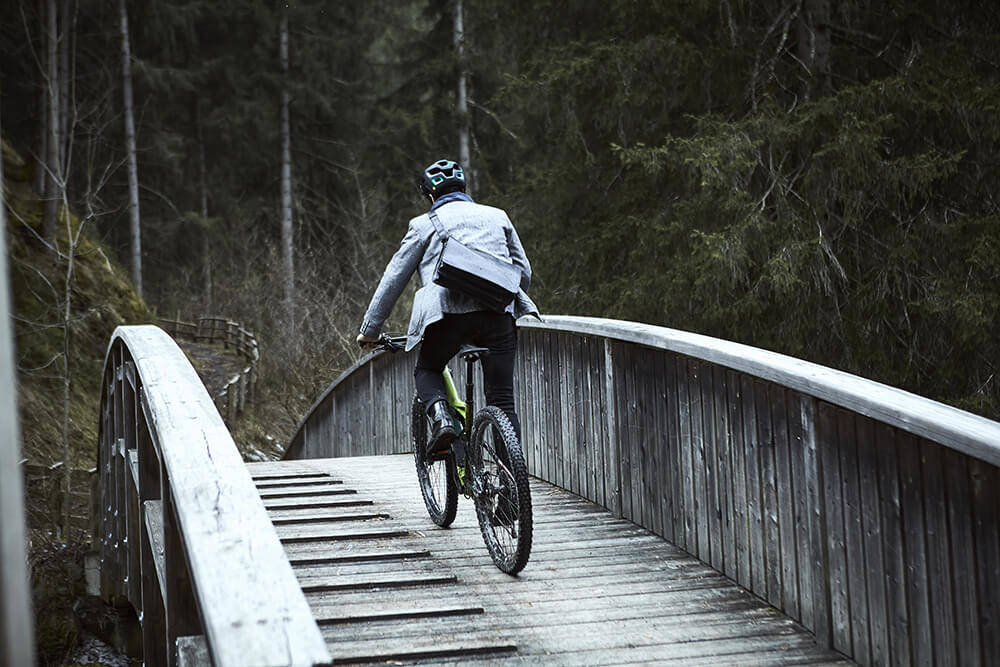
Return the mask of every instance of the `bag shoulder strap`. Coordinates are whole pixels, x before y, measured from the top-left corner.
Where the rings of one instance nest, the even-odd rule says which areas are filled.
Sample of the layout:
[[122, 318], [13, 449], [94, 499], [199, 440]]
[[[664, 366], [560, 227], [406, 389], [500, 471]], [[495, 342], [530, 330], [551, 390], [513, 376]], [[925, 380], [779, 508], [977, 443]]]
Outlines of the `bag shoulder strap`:
[[430, 210], [428, 214], [431, 221], [434, 226], [437, 233], [442, 240], [443, 241], [449, 238], [448, 234], [446, 233], [440, 220], [434, 210]]

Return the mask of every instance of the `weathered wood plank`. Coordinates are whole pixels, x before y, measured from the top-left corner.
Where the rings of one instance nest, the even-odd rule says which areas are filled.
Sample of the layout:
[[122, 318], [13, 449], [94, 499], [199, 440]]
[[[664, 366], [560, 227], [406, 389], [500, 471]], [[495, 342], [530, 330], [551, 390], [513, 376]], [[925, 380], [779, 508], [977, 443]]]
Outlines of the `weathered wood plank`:
[[744, 462], [745, 466], [750, 570], [750, 589], [759, 595], [766, 598], [767, 592], [766, 583], [765, 540], [764, 517], [760, 473], [760, 450], [758, 420], [754, 390], [754, 380], [749, 376], [743, 375], [741, 379], [741, 391], [744, 440]]
[[156, 583], [160, 591], [160, 597], [161, 601], [166, 601], [166, 574], [164, 540], [163, 523], [163, 510], [162, 501], [158, 500], [144, 501], [144, 511], [143, 515], [150, 554]]
[[934, 660], [932, 641], [932, 622], [929, 591], [926, 538], [923, 507], [924, 495], [920, 462], [919, 442], [912, 434], [898, 433], [897, 440], [899, 454], [900, 494], [902, 506], [903, 531], [905, 550], [907, 606], [913, 659], [917, 664], [931, 664]]
[[774, 474], [777, 506], [777, 527], [779, 536], [781, 605], [777, 605], [794, 619], [801, 619], [798, 582], [799, 576], [799, 568], [796, 550], [795, 500], [797, 488], [797, 481], [800, 485], [804, 478], [793, 479], [791, 461], [791, 449], [789, 440], [787, 395], [782, 387], [772, 387], [770, 392], [772, 432], [774, 444], [775, 470]]
[[979, 664], [983, 663], [978, 616], [978, 588], [976, 576], [973, 530], [973, 494], [967, 456], [949, 450], [944, 452], [943, 470], [945, 478], [949, 535], [949, 544], [952, 567], [950, 578], [955, 606], [957, 664]]
[[604, 396], [602, 404], [602, 408], [607, 426], [607, 440], [608, 446], [605, 452], [605, 493], [607, 500], [606, 506], [617, 516], [621, 517], [623, 513], [623, 497], [619, 471], [620, 467], [620, 443], [617, 424], [618, 420], [617, 410], [618, 398], [616, 380], [616, 367], [612, 347], [609, 341], [604, 340]]
[[840, 408], [837, 412], [837, 423], [840, 460], [841, 483], [843, 492], [844, 531], [847, 560], [847, 583], [851, 622], [852, 648], [851, 655], [864, 664], [871, 664], [871, 651], [869, 610], [862, 516], [865, 511], [861, 503], [860, 472], [858, 461], [855, 415]]
[[562, 462], [564, 479], [569, 490], [582, 496], [578, 462], [586, 459], [579, 456], [579, 432], [576, 417], [576, 407], [578, 396], [574, 374], [577, 368], [573, 362], [575, 348], [578, 344], [577, 337], [571, 334], [562, 336], [562, 342], [558, 351], [560, 363], [559, 373], [560, 383], [560, 408], [563, 433], [562, 448]]
[[682, 493], [681, 504], [683, 527], [683, 540], [678, 541], [679, 545], [690, 553], [697, 553], [697, 527], [693, 461], [693, 445], [691, 419], [692, 412], [689, 391], [688, 371], [685, 359], [679, 356], [675, 358], [676, 371], [679, 420], [679, 446], [681, 453], [681, 464], [680, 468]]
[[734, 546], [736, 559], [736, 581], [747, 588], [751, 587], [751, 574], [749, 540], [750, 523], [749, 516], [749, 499], [747, 494], [745, 428], [742, 410], [743, 405], [741, 376], [732, 371], [727, 371], [727, 396], [729, 419], [733, 435], [732, 456]]
[[889, 641], [889, 622], [886, 597], [886, 571], [883, 557], [881, 519], [882, 508], [879, 499], [878, 470], [875, 446], [874, 423], [870, 419], [858, 417], [856, 421], [858, 468], [860, 479], [860, 499], [868, 609], [868, 625], [872, 663], [886, 665], [890, 662]]
[[656, 356], [653, 372], [658, 376], [660, 392], [658, 398], [657, 423], [656, 428], [661, 438], [659, 455], [657, 459], [657, 477], [659, 485], [660, 523], [659, 530], [654, 531], [668, 540], [674, 540], [674, 506], [677, 490], [677, 447], [676, 432], [677, 412], [673, 407], [676, 403], [676, 389], [671, 371], [673, 367], [672, 355], [666, 352]]
[[603, 487], [603, 471], [601, 461], [600, 419], [596, 410], [599, 393], [600, 380], [599, 365], [592, 361], [596, 352], [595, 341], [588, 337], [582, 342], [580, 364], [578, 369], [581, 385], [581, 403], [580, 408], [583, 419], [582, 427], [587, 449], [586, 465], [587, 493], [585, 497], [602, 505]]
[[840, 446], [837, 422], [837, 408], [827, 403], [819, 403], [817, 426], [818, 448], [822, 466], [824, 510], [827, 540], [826, 544], [830, 586], [830, 604], [833, 647], [847, 654], [851, 653], [852, 642], [848, 575], [847, 568], [847, 548], [844, 530], [844, 501], [839, 452]]
[[932, 634], [932, 642], [936, 664], [957, 664], [956, 632], [951, 577], [951, 566], [947, 510], [944, 481], [942, 447], [927, 441], [921, 441], [919, 447], [923, 480], [924, 513]]
[[680, 449], [678, 415], [676, 367], [673, 354], [665, 353], [659, 358], [657, 370], [664, 378], [664, 424], [663, 433], [665, 438], [664, 451], [661, 456], [661, 477], [663, 504], [663, 536], [669, 541], [677, 543], [682, 532], [683, 522], [680, 508], [682, 493], [680, 469]]
[[729, 408], [726, 370], [718, 366], [713, 366], [714, 412], [716, 418], [716, 446], [720, 511], [721, 549], [723, 564], [723, 572], [730, 578], [735, 580], [738, 575], [735, 553], [734, 537], [733, 496], [733, 427]]
[[719, 486], [720, 469], [717, 450], [717, 419], [715, 413], [715, 404], [713, 380], [713, 367], [707, 364], [702, 367], [700, 377], [701, 409], [705, 447], [704, 464], [705, 468], [707, 527], [710, 564], [719, 571], [724, 570], [722, 544], [722, 513]]
[[177, 667], [198, 667], [210, 664], [211, 660], [207, 644], [203, 635], [178, 637], [176, 641], [176, 663]]
[[817, 423], [818, 413], [817, 401], [799, 394], [799, 416], [803, 446], [808, 534], [808, 549], [811, 572], [809, 579], [809, 594], [812, 600], [811, 611], [812, 623], [810, 627], [822, 645], [833, 646], [829, 573], [826, 524], [824, 518], [825, 507], [824, 490], [824, 474]]
[[691, 552], [705, 562], [710, 562], [710, 540], [708, 515], [710, 510], [706, 477], [706, 439], [704, 427], [700, 377], [702, 370], [701, 365], [695, 360], [687, 360], [687, 385], [690, 408], [692, 469], [693, 489], [693, 505], [695, 529], [695, 551]]
[[566, 479], [566, 469], [563, 464], [564, 458], [563, 450], [564, 442], [564, 432], [562, 418], [562, 406], [560, 393], [562, 382], [560, 375], [561, 371], [559, 358], [562, 347], [562, 336], [550, 336], [545, 339], [546, 356], [550, 360], [545, 380], [548, 394], [546, 405], [546, 419], [550, 428], [550, 433], [548, 441], [549, 460], [551, 479], [561, 488], [568, 489], [568, 483]]
[[1000, 654], [1000, 540], [1000, 513], [997, 508], [1000, 485], [1000, 475], [997, 468], [980, 461], [971, 461], [970, 466], [973, 508], [973, 524], [978, 581], [979, 623], [982, 656], [985, 663], [995, 662]]
[[760, 470], [762, 521], [764, 533], [764, 542], [766, 597], [772, 605], [781, 608], [781, 558], [775, 465], [775, 439], [771, 417], [771, 400], [766, 383], [754, 382], [755, 410], [757, 417]]
[[882, 500], [882, 528], [886, 538], [883, 542], [883, 552], [886, 574], [887, 610], [889, 621], [890, 662], [894, 665], [911, 665], [910, 636], [906, 604], [906, 569], [903, 547], [903, 530], [902, 505], [900, 500], [899, 459], [895, 429], [883, 424], [876, 424], [875, 437], [875, 446], [877, 454], [880, 496]]

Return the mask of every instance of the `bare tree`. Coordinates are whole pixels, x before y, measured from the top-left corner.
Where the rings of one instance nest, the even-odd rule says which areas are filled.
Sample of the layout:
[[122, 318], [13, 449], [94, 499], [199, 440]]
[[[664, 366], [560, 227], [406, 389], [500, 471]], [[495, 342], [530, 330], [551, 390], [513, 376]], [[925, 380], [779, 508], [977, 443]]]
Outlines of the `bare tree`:
[[291, 177], [290, 115], [290, 97], [288, 86], [289, 57], [288, 52], [288, 24], [287, 13], [283, 11], [280, 21], [280, 64], [283, 77], [281, 96], [281, 233], [284, 299], [287, 320], [290, 326], [294, 328], [294, 272]]
[[[470, 162], [470, 119], [468, 111], [467, 80], [468, 74], [464, 54], [465, 44], [463, 0], [456, 0], [453, 33], [459, 72], [457, 86], [457, 99], [456, 110], [459, 121], [459, 160], [466, 172], [468, 181], [471, 181], [472, 171], [472, 166]], [[467, 182], [470, 192], [471, 190], [471, 182]]]
[[122, 43], [122, 68], [125, 132], [129, 189], [129, 209], [131, 240], [131, 258], [132, 278], [137, 292], [141, 297], [143, 293], [142, 281], [141, 236], [135, 132], [131, 71], [131, 52], [129, 40], [128, 19], [125, 0], [120, 0], [120, 28]]

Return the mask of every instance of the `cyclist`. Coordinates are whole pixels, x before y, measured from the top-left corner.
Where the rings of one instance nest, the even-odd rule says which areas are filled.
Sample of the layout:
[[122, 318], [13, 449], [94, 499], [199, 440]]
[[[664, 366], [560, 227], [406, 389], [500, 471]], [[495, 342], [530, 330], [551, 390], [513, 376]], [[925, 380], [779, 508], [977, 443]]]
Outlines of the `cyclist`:
[[[521, 287], [513, 302], [502, 312], [493, 311], [468, 296], [433, 283], [434, 269], [443, 244], [427, 213], [410, 220], [407, 233], [385, 270], [368, 308], [357, 341], [365, 349], [373, 348], [381, 328], [413, 273], [418, 272], [421, 286], [415, 295], [407, 335], [407, 352], [422, 342], [414, 373], [417, 394], [426, 409], [432, 428], [427, 451], [432, 455], [444, 452], [458, 436], [458, 429], [448, 410], [442, 372], [448, 361], [466, 344], [489, 348], [490, 353], [483, 361], [486, 402], [499, 408], [506, 414], [520, 439], [520, 423], [515, 410], [513, 383], [516, 343], [515, 319], [524, 315], [538, 316], [538, 310], [526, 293], [531, 277], [530, 265], [517, 234], [506, 212], [500, 209], [475, 203], [466, 192], [466, 179], [461, 164], [444, 158], [428, 166], [418, 178], [418, 185], [449, 236], [470, 247], [510, 261], [521, 269]], [[457, 464], [464, 465], [464, 452], [456, 452]]]

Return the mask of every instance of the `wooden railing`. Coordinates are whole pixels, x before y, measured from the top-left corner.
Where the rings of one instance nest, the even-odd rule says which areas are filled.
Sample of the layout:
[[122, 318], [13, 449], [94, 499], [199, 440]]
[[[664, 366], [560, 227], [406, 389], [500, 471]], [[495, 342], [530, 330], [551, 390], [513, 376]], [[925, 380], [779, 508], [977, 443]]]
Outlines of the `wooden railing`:
[[[0, 156], [0, 389], [0, 494], [0, 665], [35, 665], [33, 623], [30, 600], [31, 591], [26, 558], [25, 522], [22, 472], [18, 464], [21, 456], [18, 412], [16, 402], [17, 377], [14, 350], [14, 333], [12, 325], [7, 259], [4, 189], [2, 171], [4, 156]], [[4, 139], [0, 134], [0, 152], [4, 146]]]
[[242, 413], [248, 403], [253, 404], [255, 398], [258, 375], [259, 347], [255, 335], [244, 328], [240, 323], [220, 317], [199, 317], [196, 323], [181, 321], [179, 314], [176, 319], [159, 318], [160, 325], [175, 339], [184, 338], [197, 342], [217, 343], [221, 341], [226, 349], [231, 349], [248, 363], [240, 373], [230, 378], [224, 387], [213, 394], [213, 401], [228, 424], [232, 424], [238, 414]]
[[235, 665], [308, 665], [330, 661], [328, 651], [261, 500], [228, 430], [193, 368], [172, 339], [156, 326], [118, 327], [109, 346], [103, 376], [98, 468], [100, 493], [95, 500], [96, 531], [93, 541], [101, 559], [101, 594], [111, 602], [132, 604], [142, 624], [144, 660], [147, 665], [177, 664], [179, 654], [195, 660], [194, 664]]
[[[548, 317], [544, 323], [521, 321], [515, 382], [530, 473], [592, 500], [679, 545], [811, 629], [819, 640], [864, 664], [996, 664], [1000, 656], [1000, 424], [888, 386], [768, 351], [666, 328], [593, 318]], [[366, 357], [336, 380], [312, 408], [288, 447], [286, 459], [409, 452], [409, 407], [413, 390], [412, 357], [382, 353]], [[460, 387], [464, 369], [455, 364], [456, 379]]]

